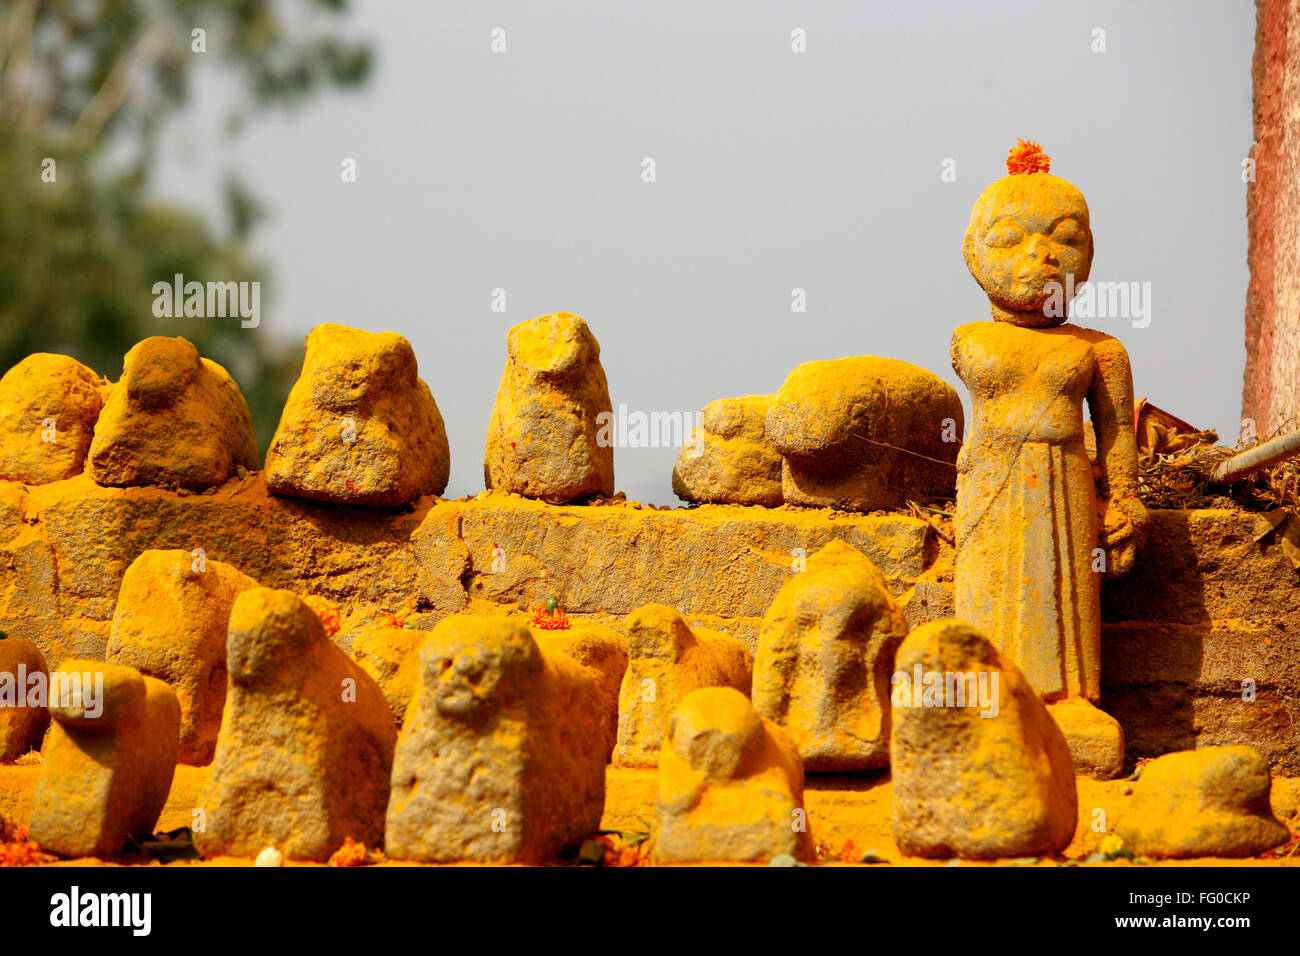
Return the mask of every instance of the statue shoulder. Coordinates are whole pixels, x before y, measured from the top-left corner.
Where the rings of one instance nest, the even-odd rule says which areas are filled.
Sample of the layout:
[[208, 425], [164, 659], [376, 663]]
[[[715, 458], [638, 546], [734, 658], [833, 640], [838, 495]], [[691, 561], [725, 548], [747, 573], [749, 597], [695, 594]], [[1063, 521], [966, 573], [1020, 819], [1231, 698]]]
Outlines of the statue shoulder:
[[973, 337], [978, 337], [981, 328], [991, 324], [987, 322], [975, 322], [961, 325], [955, 328], [952, 334], [951, 343], [952, 352], [955, 356], [959, 347], [965, 342], [969, 341]]
[[1104, 378], [1110, 379], [1117, 375], [1128, 379], [1131, 383], [1131, 362], [1123, 343], [1116, 337], [1099, 331], [1081, 328], [1076, 331], [1079, 338], [1087, 342], [1094, 361]]

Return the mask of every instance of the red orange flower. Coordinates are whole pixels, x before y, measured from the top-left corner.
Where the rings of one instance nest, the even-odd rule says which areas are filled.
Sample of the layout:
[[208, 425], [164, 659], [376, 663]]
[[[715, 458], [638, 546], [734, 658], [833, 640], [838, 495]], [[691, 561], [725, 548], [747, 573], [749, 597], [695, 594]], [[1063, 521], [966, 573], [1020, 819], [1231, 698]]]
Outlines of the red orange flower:
[[1033, 173], [1038, 172], [1046, 173], [1050, 171], [1051, 160], [1042, 150], [1041, 146], [1035, 142], [1018, 139], [1017, 146], [1010, 149], [1006, 162], [1009, 174]]
[[544, 605], [536, 605], [533, 610], [533, 616], [528, 622], [530, 626], [548, 630], [568, 629], [572, 626], [563, 609], [557, 606], [552, 614]]
[[328, 865], [338, 867], [351, 867], [365, 865], [368, 861], [368, 854], [365, 844], [355, 841], [350, 836], [345, 838], [345, 843], [329, 858]]
[[327, 636], [331, 637], [338, 633], [341, 625], [339, 606], [335, 603], [323, 597], [316, 595], [306, 595], [301, 599], [316, 615], [321, 622]]

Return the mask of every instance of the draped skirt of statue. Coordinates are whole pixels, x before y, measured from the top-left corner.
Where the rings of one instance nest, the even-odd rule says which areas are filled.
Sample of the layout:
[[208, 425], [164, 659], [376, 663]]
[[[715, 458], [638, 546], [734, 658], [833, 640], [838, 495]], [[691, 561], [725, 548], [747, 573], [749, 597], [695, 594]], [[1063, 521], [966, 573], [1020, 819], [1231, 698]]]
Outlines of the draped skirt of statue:
[[1063, 445], [1027, 441], [1007, 454], [984, 457], [979, 476], [960, 472], [957, 490], [955, 596], [956, 616], [980, 629], [1016, 664], [1040, 695], [1049, 700], [1078, 695], [1097, 703], [1100, 683], [1100, 572], [1104, 565], [1098, 549], [1097, 496], [1091, 463], [1080, 440]]

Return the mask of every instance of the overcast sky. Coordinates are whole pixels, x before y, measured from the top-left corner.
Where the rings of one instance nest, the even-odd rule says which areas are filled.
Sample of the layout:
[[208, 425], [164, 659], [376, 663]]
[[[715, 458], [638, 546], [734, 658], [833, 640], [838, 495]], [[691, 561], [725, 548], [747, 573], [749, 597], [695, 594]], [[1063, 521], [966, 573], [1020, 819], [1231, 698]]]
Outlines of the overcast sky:
[[[1136, 394], [1233, 441], [1239, 425], [1248, 244], [1242, 162], [1251, 145], [1251, 66], [1256, 10], [1247, 2], [703, 2], [355, 2], [351, 25], [375, 45], [378, 68], [362, 93], [323, 96], [297, 114], [264, 116], [235, 141], [221, 135], [222, 80], [207, 77], [193, 106], [168, 134], [158, 189], [166, 198], [217, 211], [222, 171], [237, 168], [269, 207], [255, 242], [276, 277], [257, 334], [300, 340], [316, 323], [333, 322], [407, 335], [448, 425], [452, 464], [448, 497], [481, 490], [484, 441], [511, 324], [557, 310], [582, 314], [600, 342], [612, 400], [633, 410], [694, 412], [713, 398], [775, 391], [799, 362], [858, 354], [894, 356], [934, 371], [966, 394], [948, 364], [952, 327], [988, 317], [988, 303], [961, 261], [961, 241], [976, 195], [1004, 171], [1005, 154], [1018, 136], [1042, 142], [1056, 173], [1079, 186], [1089, 201], [1096, 246], [1092, 280], [1150, 283], [1150, 326], [1114, 319], [1080, 322], [1120, 336], [1133, 358]], [[616, 450], [616, 484], [632, 498], [669, 505], [675, 448]], [[344, 158], [356, 159], [357, 182], [340, 181]], [[791, 312], [795, 288], [806, 289], [806, 313]], [[506, 290], [506, 313], [491, 310], [496, 288]], [[496, 28], [505, 30], [505, 53], [491, 51]], [[794, 30], [805, 31], [806, 53], [792, 50]], [[646, 158], [654, 159], [656, 182], [642, 181]], [[956, 182], [941, 178], [947, 159], [955, 160]]]

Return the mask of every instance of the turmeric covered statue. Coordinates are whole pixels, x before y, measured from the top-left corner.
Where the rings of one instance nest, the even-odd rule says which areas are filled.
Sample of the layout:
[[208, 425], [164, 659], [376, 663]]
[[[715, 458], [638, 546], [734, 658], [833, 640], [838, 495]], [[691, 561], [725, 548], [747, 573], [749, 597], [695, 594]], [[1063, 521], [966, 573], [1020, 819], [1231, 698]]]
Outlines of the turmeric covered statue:
[[[1021, 142], [1008, 159], [1009, 175], [988, 186], [975, 203], [963, 248], [967, 266], [990, 300], [992, 320], [957, 327], [952, 340], [952, 365], [971, 393], [973, 424], [958, 458], [956, 616], [979, 628], [1019, 665], [1065, 732], [1078, 772], [1106, 778], [1119, 772], [1124, 758], [1122, 731], [1113, 718], [1096, 708], [1100, 690], [1100, 577], [1128, 572], [1145, 535], [1147, 514], [1138, 498], [1132, 379], [1127, 351], [1114, 337], [1066, 323], [1063, 290], [1087, 281], [1093, 252], [1088, 206], [1076, 186], [1047, 172], [1049, 160], [1035, 144]], [[1097, 447], [1095, 468], [1085, 447], [1082, 403], [1088, 401]]]

